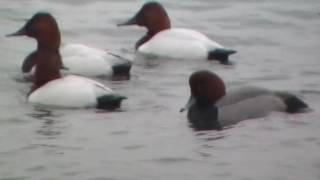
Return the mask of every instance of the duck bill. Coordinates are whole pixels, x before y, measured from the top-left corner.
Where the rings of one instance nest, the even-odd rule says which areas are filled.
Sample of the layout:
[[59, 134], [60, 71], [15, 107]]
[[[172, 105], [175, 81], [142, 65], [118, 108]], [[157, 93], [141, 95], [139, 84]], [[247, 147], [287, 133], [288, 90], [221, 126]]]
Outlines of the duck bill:
[[26, 29], [27, 28], [23, 27], [21, 29], [16, 32], [9, 34], [6, 35], [6, 37], [19, 36], [27, 35], [26, 34]]
[[180, 109], [180, 113], [184, 112], [184, 111], [189, 109], [191, 106], [195, 104], [196, 100], [193, 96], [190, 96], [189, 100], [188, 101], [184, 107]]
[[134, 17], [133, 17], [125, 22], [119, 24], [116, 26], [121, 26], [136, 25], [137, 23], [137, 19], [135, 15]]

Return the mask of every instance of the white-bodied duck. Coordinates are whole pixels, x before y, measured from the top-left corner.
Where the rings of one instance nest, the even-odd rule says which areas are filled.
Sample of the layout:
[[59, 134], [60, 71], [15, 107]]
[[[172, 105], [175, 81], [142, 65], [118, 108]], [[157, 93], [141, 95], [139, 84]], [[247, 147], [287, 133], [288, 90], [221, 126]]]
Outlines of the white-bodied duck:
[[181, 59], [203, 59], [216, 60], [223, 64], [228, 64], [229, 55], [236, 53], [236, 51], [228, 48], [226, 48], [199, 32], [194, 30], [182, 28], [171, 28], [171, 25], [169, 17], [163, 6], [157, 2], [147, 2], [133, 17], [126, 22], [117, 25], [119, 26], [130, 25], [136, 25], [146, 27], [148, 31], [147, 34], [138, 41], [135, 46], [138, 52], [149, 57], [159, 57]]
[[60, 34], [57, 23], [51, 14], [42, 12], [35, 14], [20, 30], [12, 34], [6, 36], [20, 36], [24, 35], [33, 38], [37, 39], [37, 50], [27, 57], [29, 62], [32, 62], [35, 67], [35, 73], [33, 86], [28, 96], [28, 101], [36, 106], [44, 106], [64, 108], [93, 108], [91, 107], [106, 109], [114, 109], [119, 107], [123, 99], [126, 99], [126, 97], [115, 94], [110, 88], [98, 82], [84, 77], [72, 75], [61, 77], [60, 70], [63, 65], [62, 64], [61, 56], [59, 51], [60, 43]]
[[[64, 70], [63, 72], [67, 74], [72, 74], [90, 77], [107, 76], [105, 77], [122, 76], [130, 76], [131, 63], [130, 61], [122, 57], [106, 51], [99, 49], [90, 47], [86, 45], [80, 44], [65, 44], [60, 47], [60, 53], [62, 57], [62, 67]], [[35, 64], [34, 60], [37, 52], [36, 50], [28, 55], [25, 59], [21, 68], [23, 73], [29, 74], [33, 74], [32, 68], [33, 70]], [[61, 38], [60, 31], [58, 26], [51, 26], [51, 31], [55, 31], [55, 34], [51, 34], [47, 36], [56, 36], [54, 37], [50, 37], [55, 39], [60, 44]], [[46, 24], [53, 24], [55, 21], [54, 17], [50, 18], [46, 18], [43, 23]], [[31, 32], [35, 30], [30, 29]]]

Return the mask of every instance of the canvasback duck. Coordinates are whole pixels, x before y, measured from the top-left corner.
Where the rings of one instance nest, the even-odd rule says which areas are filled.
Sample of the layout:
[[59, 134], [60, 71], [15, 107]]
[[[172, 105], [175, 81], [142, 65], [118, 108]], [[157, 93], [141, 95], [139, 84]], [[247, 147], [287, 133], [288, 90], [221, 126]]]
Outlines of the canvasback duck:
[[24, 35], [33, 38], [37, 39], [37, 50], [33, 52], [31, 56], [27, 56], [35, 66], [35, 74], [33, 86], [28, 96], [28, 101], [34, 105], [43, 107], [44, 106], [64, 108], [87, 108], [94, 107], [104, 109], [114, 109], [119, 107], [123, 99], [126, 99], [126, 97], [115, 94], [111, 89], [93, 80], [84, 77], [73, 75], [69, 75], [61, 78], [60, 70], [63, 65], [62, 64], [61, 58], [59, 50], [60, 44], [60, 33], [56, 22], [52, 15], [48, 13], [37, 13], [18, 31], [12, 34], [6, 36], [20, 36]]
[[223, 64], [228, 64], [229, 55], [236, 53], [236, 51], [231, 49], [226, 48], [201, 33], [194, 30], [181, 28], [171, 28], [171, 25], [169, 17], [163, 6], [157, 2], [147, 2], [133, 17], [126, 22], [117, 25], [119, 26], [130, 25], [136, 25], [145, 27], [148, 31], [147, 34], [138, 41], [135, 46], [138, 52], [149, 57], [159, 57], [181, 59], [203, 59], [216, 60]]
[[190, 76], [189, 81], [191, 95], [187, 104], [181, 111], [188, 110], [188, 119], [192, 127], [197, 130], [208, 130], [212, 129], [221, 130], [223, 127], [232, 125], [243, 120], [263, 117], [272, 111], [280, 111], [293, 113], [308, 109], [308, 105], [296, 96], [287, 92], [272, 91], [268, 89], [256, 87], [243, 87], [236, 89], [227, 91], [224, 82], [219, 76], [212, 72], [204, 70], [195, 72]]
[[[81, 44], [66, 44], [61, 46], [60, 51], [62, 58], [62, 68], [66, 74], [72, 74], [92, 77], [95, 76], [129, 76], [131, 67], [131, 63], [130, 61], [119, 56], [117, 56], [104, 50], [94, 48]], [[35, 64], [34, 60], [35, 60], [34, 56], [36, 56], [37, 51], [34, 51], [27, 56], [24, 61], [21, 69], [23, 73], [29, 74], [33, 74], [32, 70]], [[54, 17], [50, 18], [44, 18], [42, 23], [55, 29], [50, 30], [57, 32], [54, 34], [47, 34], [51, 38], [57, 39], [56, 40], [59, 45], [61, 37], [60, 32], [58, 25], [53, 26]], [[29, 27], [28, 31], [36, 31]], [[51, 36], [56, 36], [52, 38]]]

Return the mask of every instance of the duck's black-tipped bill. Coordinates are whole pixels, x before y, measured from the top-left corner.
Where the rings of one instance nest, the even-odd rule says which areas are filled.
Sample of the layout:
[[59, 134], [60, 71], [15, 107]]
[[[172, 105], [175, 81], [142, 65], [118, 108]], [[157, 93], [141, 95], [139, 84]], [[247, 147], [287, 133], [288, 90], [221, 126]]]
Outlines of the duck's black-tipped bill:
[[135, 15], [134, 17], [133, 17], [125, 22], [118, 24], [117, 25], [117, 26], [121, 26], [136, 25], [137, 23], [137, 19]]
[[24, 26], [23, 28], [22, 28], [16, 32], [9, 34], [6, 35], [6, 37], [21, 36], [26, 35], [26, 30]]
[[187, 110], [190, 110], [188, 109], [196, 103], [196, 99], [192, 96], [190, 96], [188, 101], [185, 106], [181, 108], [179, 112], [181, 113]]

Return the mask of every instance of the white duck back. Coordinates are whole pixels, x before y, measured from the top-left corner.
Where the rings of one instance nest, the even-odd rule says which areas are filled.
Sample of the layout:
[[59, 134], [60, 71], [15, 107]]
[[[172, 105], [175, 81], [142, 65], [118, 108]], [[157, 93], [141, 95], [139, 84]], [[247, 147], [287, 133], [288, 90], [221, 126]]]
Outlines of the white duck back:
[[142, 45], [138, 48], [138, 52], [152, 56], [164, 57], [180, 59], [186, 58], [191, 59], [202, 59], [207, 58], [208, 52], [217, 48], [223, 48], [223, 46], [214, 41], [210, 40], [207, 36], [204, 35], [199, 32], [189, 29], [179, 28], [172, 28], [170, 29], [164, 30], [158, 33], [148, 41]]
[[113, 56], [110, 55], [105, 51], [80, 44], [68, 44], [61, 47], [60, 51], [64, 66], [69, 69], [65, 72], [68, 74], [73, 74], [89, 76], [103, 76], [101, 75], [110, 76], [113, 74], [112, 67], [116, 61]]
[[27, 100], [36, 106], [48, 106], [66, 108], [82, 108], [95, 107], [97, 104], [97, 97], [104, 95], [113, 94], [112, 90], [102, 84], [90, 79], [78, 76], [72, 75], [68, 75], [68, 76], [61, 78], [53, 80], [44, 85], [33, 92], [29, 96]]

